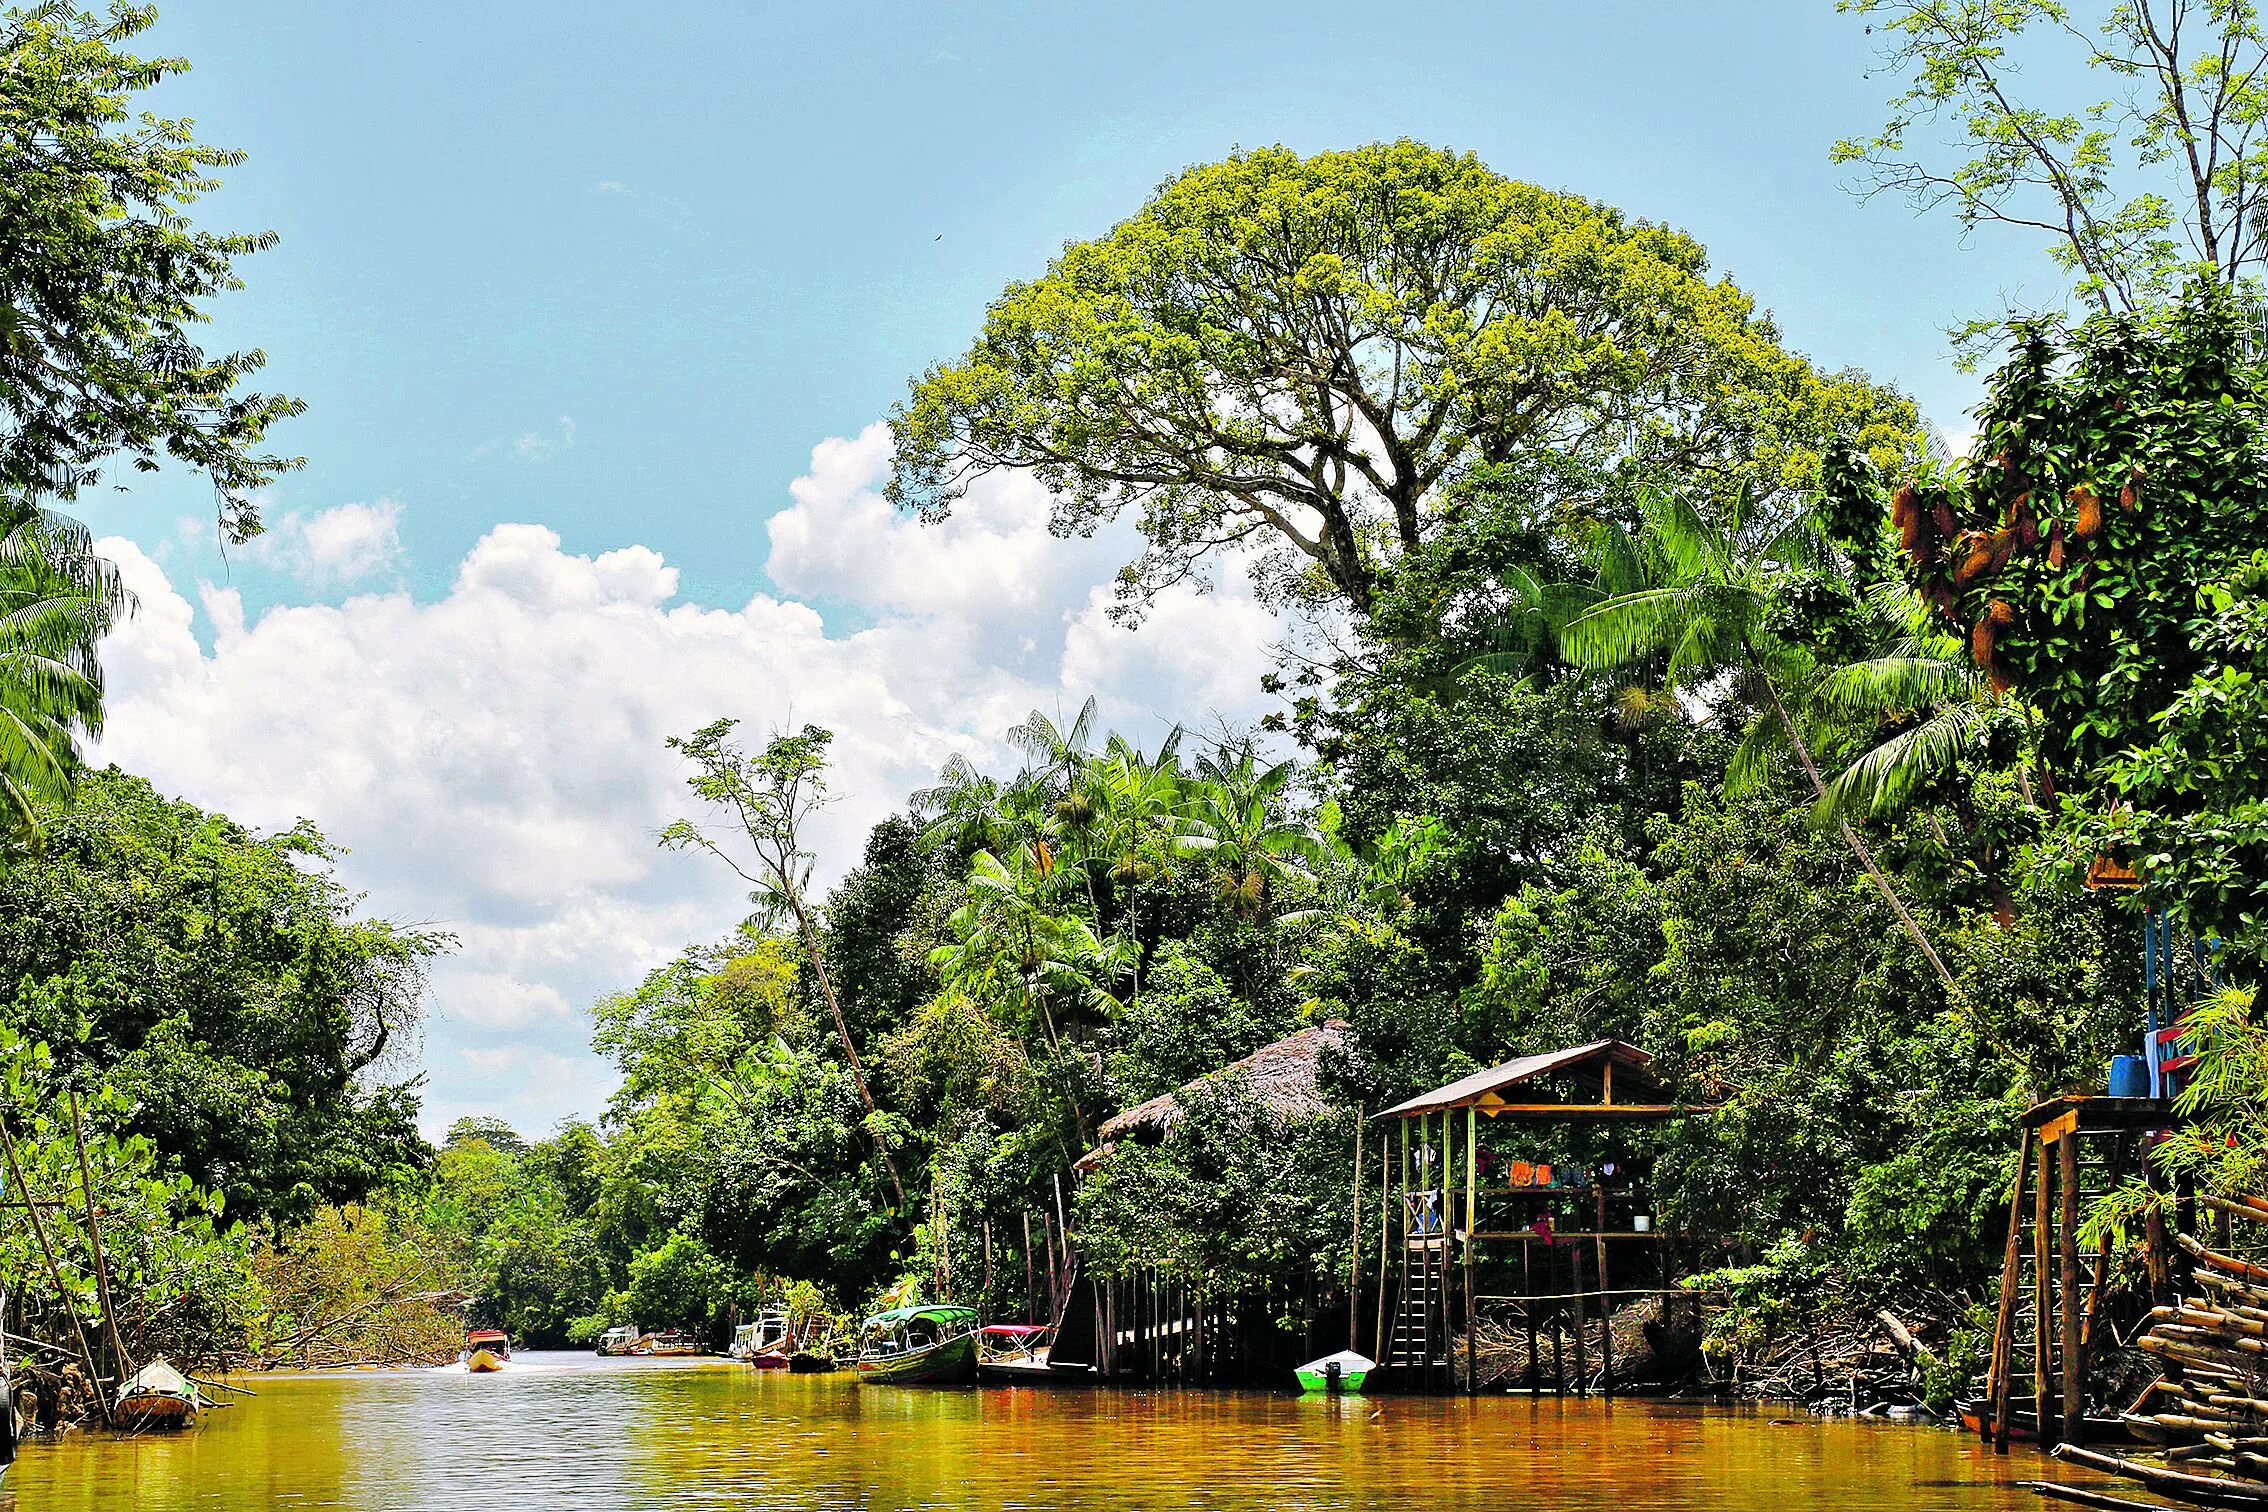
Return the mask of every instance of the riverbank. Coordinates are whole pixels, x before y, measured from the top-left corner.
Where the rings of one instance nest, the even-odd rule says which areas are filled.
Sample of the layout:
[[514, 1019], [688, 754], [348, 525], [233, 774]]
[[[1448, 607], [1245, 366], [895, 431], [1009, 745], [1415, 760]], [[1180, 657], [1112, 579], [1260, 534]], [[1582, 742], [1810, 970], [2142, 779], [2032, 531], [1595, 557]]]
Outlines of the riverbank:
[[241, 1512], [293, 1504], [382, 1512], [520, 1505], [608, 1512], [707, 1501], [785, 1508], [932, 1506], [968, 1512], [1150, 1508], [1499, 1508], [1526, 1504], [1585, 1512], [1685, 1509], [1767, 1512], [1814, 1506], [1906, 1512], [2036, 1506], [2015, 1481], [2046, 1477], [2095, 1483], [2025, 1453], [1997, 1460], [1964, 1435], [1881, 1420], [1830, 1419], [1693, 1403], [1516, 1398], [1312, 1398], [1244, 1391], [858, 1388], [848, 1377], [798, 1377], [707, 1360], [604, 1360], [586, 1353], [527, 1353], [494, 1377], [419, 1371], [272, 1374], [247, 1382], [260, 1392], [191, 1435], [120, 1440], [91, 1435], [29, 1447], [4, 1484], [20, 1512]]

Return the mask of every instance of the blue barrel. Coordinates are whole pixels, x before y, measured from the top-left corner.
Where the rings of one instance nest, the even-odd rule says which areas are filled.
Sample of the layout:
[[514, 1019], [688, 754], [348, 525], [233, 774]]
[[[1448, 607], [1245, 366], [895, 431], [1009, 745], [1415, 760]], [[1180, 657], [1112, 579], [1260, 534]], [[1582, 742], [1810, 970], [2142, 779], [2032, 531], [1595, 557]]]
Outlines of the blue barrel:
[[2119, 1055], [2112, 1058], [2109, 1075], [2109, 1095], [2113, 1097], [2145, 1097], [2149, 1095], [2149, 1076], [2147, 1063], [2143, 1057], [2131, 1055]]

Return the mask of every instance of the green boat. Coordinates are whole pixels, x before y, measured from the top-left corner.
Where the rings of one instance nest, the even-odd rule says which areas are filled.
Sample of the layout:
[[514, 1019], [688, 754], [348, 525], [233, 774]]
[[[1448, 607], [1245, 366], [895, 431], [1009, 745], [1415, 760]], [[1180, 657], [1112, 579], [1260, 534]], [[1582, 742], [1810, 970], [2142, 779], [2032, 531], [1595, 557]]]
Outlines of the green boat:
[[944, 1304], [925, 1304], [891, 1310], [869, 1318], [863, 1327], [855, 1367], [860, 1383], [889, 1384], [965, 1384], [976, 1380], [978, 1316], [974, 1309]]
[[1297, 1367], [1295, 1373], [1302, 1391], [1352, 1393], [1361, 1393], [1367, 1374], [1376, 1366], [1374, 1361], [1350, 1350], [1326, 1356]]

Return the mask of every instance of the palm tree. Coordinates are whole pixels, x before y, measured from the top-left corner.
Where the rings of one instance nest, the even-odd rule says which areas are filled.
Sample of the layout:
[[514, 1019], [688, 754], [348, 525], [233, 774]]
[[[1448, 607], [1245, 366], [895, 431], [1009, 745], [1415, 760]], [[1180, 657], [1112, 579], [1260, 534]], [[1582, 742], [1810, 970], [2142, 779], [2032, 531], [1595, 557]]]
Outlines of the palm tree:
[[[1083, 917], [1050, 909], [1048, 899], [1059, 871], [1050, 864], [1044, 847], [1036, 846], [1007, 863], [983, 850], [972, 859], [967, 900], [948, 920], [957, 940], [934, 950], [929, 957], [946, 984], [981, 1000], [997, 1000], [1007, 988], [1028, 1018], [1037, 1016], [1058, 1065], [1069, 1066], [1053, 1007], [1058, 1000], [1082, 1007], [1117, 1008], [1118, 1000], [1108, 988], [1132, 968], [1136, 945], [1120, 933], [1102, 938]], [[1089, 1139], [1084, 1114], [1074, 1089], [1067, 1098], [1082, 1141]]]
[[81, 523], [21, 499], [0, 499], [0, 798], [19, 831], [37, 830], [35, 803], [68, 798], [82, 763], [80, 737], [99, 738], [104, 716], [104, 679], [98, 651], [101, 639], [134, 605], [113, 564], [94, 553], [91, 535]]
[[1232, 761], [1226, 751], [1199, 760], [1200, 781], [1192, 789], [1184, 848], [1205, 856], [1212, 866], [1217, 887], [1233, 911], [1249, 916], [1266, 914], [1275, 882], [1288, 877], [1309, 875], [1302, 864], [1318, 864], [1329, 856], [1329, 846], [1312, 826], [1285, 816], [1284, 795], [1295, 769], [1290, 760], [1262, 768], [1251, 749], [1244, 746]]
[[[1786, 574], [1816, 570], [1826, 562], [1824, 543], [1813, 519], [1773, 520], [1756, 517], [1748, 495], [1736, 499], [1721, 525], [1709, 522], [1682, 496], [1653, 491], [1640, 499], [1645, 526], [1636, 540], [1609, 525], [1598, 544], [1604, 597], [1568, 620], [1560, 636], [1566, 659], [1591, 670], [1606, 670], [1657, 657], [1667, 658], [1666, 679], [1672, 687], [1703, 689], [1732, 676], [1752, 685], [1822, 801], [1828, 796], [1827, 783], [1783, 695], [1783, 686], [1809, 686], [1820, 670], [1810, 651], [1773, 633], [1769, 623], [1775, 583]], [[1868, 847], [1846, 817], [1837, 814], [1833, 822], [1911, 939], [1950, 990], [1954, 980]]]
[[1061, 727], [1038, 710], [1031, 710], [1026, 719], [1007, 733], [1007, 740], [1034, 763], [1035, 773], [1047, 775], [1057, 786], [1068, 786], [1081, 766], [1093, 753], [1090, 745], [1098, 707], [1096, 697], [1090, 695], [1068, 727]]

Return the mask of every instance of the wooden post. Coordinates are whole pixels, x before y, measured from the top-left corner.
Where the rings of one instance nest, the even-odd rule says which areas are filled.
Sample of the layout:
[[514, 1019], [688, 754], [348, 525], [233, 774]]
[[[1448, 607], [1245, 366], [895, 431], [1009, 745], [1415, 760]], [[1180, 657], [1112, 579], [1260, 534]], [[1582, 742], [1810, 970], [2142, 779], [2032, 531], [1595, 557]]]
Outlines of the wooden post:
[[1353, 1183], [1353, 1217], [1350, 1250], [1349, 1321], [1348, 1350], [1359, 1351], [1360, 1279], [1360, 1248], [1362, 1236], [1361, 1215], [1363, 1147], [1362, 1113], [1358, 1107]]
[[1380, 1365], [1387, 1364], [1386, 1306], [1387, 1300], [1388, 1259], [1391, 1235], [1391, 1168], [1388, 1156], [1388, 1137], [1382, 1132], [1379, 1171], [1381, 1186], [1379, 1216], [1381, 1235], [1378, 1256], [1378, 1276], [1375, 1331], [1373, 1337], [1373, 1359]]
[[2055, 1403], [2050, 1399], [2049, 1363], [2053, 1347], [2053, 1275], [2050, 1265], [2050, 1249], [2053, 1231], [2052, 1192], [2054, 1169], [2049, 1159], [2048, 1141], [2042, 1131], [2034, 1189], [2033, 1273], [2034, 1277], [2033, 1320], [2034, 1341], [2033, 1381], [2036, 1427], [2043, 1449], [2054, 1444]]
[[1537, 1293], [1533, 1277], [1532, 1241], [1524, 1237], [1521, 1242], [1522, 1283], [1528, 1365], [1527, 1384], [1531, 1398], [1540, 1391], [1540, 1364], [1536, 1321]]
[[1473, 1297], [1475, 1250], [1479, 1223], [1477, 1213], [1477, 1139], [1478, 1117], [1477, 1105], [1467, 1108], [1467, 1141], [1464, 1266], [1465, 1327], [1467, 1350], [1466, 1372], [1468, 1395], [1477, 1394], [1477, 1320]]
[[1601, 1358], [1602, 1370], [1601, 1381], [1603, 1394], [1611, 1399], [1613, 1393], [1612, 1371], [1613, 1367], [1611, 1325], [1613, 1306], [1609, 1277], [1608, 1248], [1605, 1236], [1605, 1196], [1603, 1186], [1594, 1184], [1596, 1218], [1595, 1237], [1598, 1288], [1601, 1299], [1602, 1321]]
[[2029, 1130], [2020, 1136], [2018, 1163], [2012, 1189], [1995, 1334], [1987, 1385], [1990, 1410], [1980, 1421], [1980, 1435], [1993, 1443], [1996, 1454], [2008, 1453], [2015, 1313], [2021, 1270], [2022, 1203], [2034, 1137]]
[[[1564, 1303], [1555, 1300], [1551, 1317], [1554, 1364], [1555, 1394], [1562, 1397], [1566, 1394], [1561, 1316]], [[1546, 1255], [1547, 1284], [1557, 1286], [1556, 1273], [1558, 1267], [1551, 1249], [1547, 1248]]]
[[1588, 1395], [1589, 1384], [1586, 1298], [1583, 1271], [1582, 1248], [1579, 1241], [1571, 1241], [1568, 1246], [1573, 1279], [1571, 1288], [1574, 1294], [1574, 1338], [1578, 1395]]
[[2082, 1341], [2083, 1306], [2078, 1240], [2079, 1165], [2077, 1131], [2066, 1129], [2059, 1141], [2059, 1175], [2060, 1219], [2058, 1239], [2060, 1267], [2060, 1307], [2063, 1409], [2062, 1436], [2064, 1442], [2083, 1444], [2085, 1433], [2085, 1368]]

